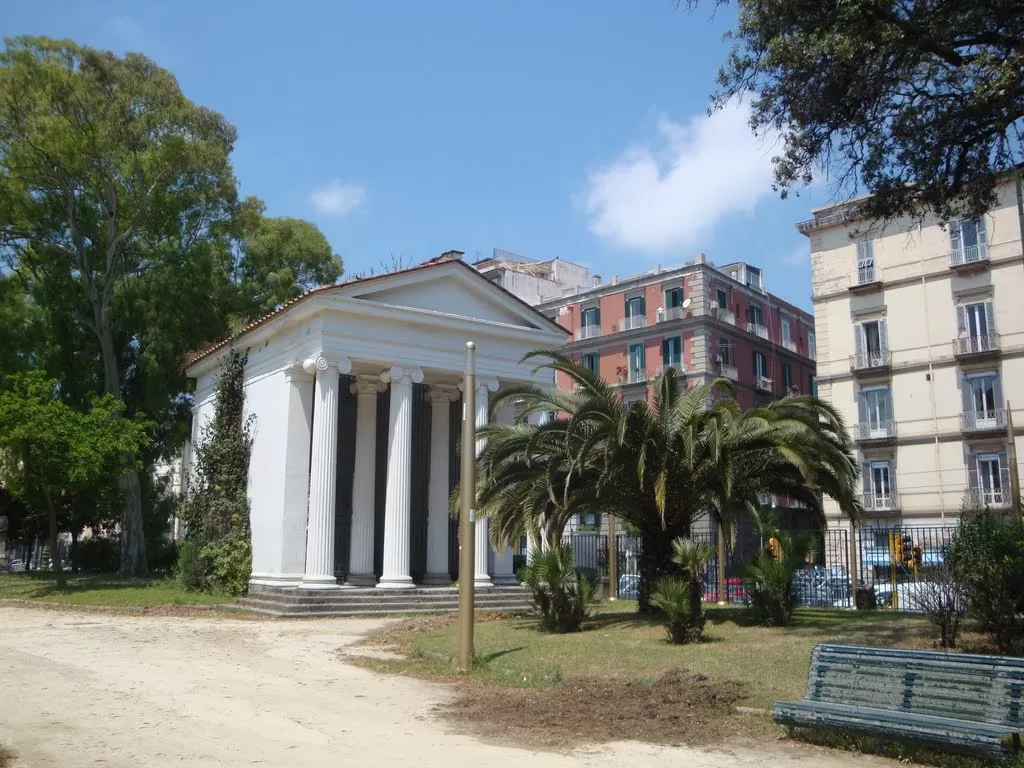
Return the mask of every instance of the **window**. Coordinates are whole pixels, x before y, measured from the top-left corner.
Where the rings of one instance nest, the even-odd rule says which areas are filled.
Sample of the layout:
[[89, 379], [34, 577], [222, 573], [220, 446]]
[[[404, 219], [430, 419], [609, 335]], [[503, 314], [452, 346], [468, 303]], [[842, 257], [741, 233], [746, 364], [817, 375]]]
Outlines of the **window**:
[[857, 243], [857, 279], [858, 285], [863, 285], [875, 282], [876, 278], [875, 265], [873, 251], [873, 240], [862, 241]]
[[662, 343], [663, 363], [664, 367], [674, 367], [679, 368], [681, 364], [681, 354], [682, 350], [681, 337], [675, 336], [676, 337], [665, 338]]
[[645, 302], [644, 297], [640, 296], [641, 297], [627, 298], [625, 304], [625, 315], [627, 318], [636, 317], [641, 317], [645, 316]]
[[753, 368], [755, 378], [768, 378], [768, 371], [767, 358], [764, 353], [755, 350], [753, 353]]
[[781, 318], [781, 332], [783, 345], [788, 346], [792, 344], [791, 331], [791, 325], [789, 319], [785, 318]]
[[810, 373], [808, 380], [808, 386], [810, 394], [815, 397], [818, 397], [818, 391], [816, 378], [817, 377]]
[[748, 308], [748, 322], [754, 325], [763, 326], [763, 317], [761, 305], [752, 303]]
[[789, 363], [783, 363], [783, 379], [785, 388], [788, 393], [793, 386], [793, 380], [792, 365]]
[[599, 307], [591, 307], [583, 310], [581, 314], [581, 325], [584, 327], [599, 326], [600, 322], [600, 311]]
[[761, 271], [757, 268], [748, 265], [746, 268], [746, 282], [748, 286], [758, 289], [762, 287]]
[[665, 305], [667, 309], [670, 308], [681, 307], [683, 302], [683, 291], [682, 287], [676, 287], [665, 291]]
[[888, 351], [886, 319], [873, 320], [854, 325], [855, 337], [856, 368], [870, 368], [888, 365]]
[[629, 345], [628, 352], [629, 369], [628, 374], [630, 383], [642, 382], [646, 380], [645, 349], [643, 343], [638, 343]]
[[965, 425], [969, 428], [987, 428], [1000, 426], [1002, 403], [1001, 382], [998, 374], [994, 372], [979, 373], [965, 376], [962, 387], [963, 403], [965, 418]]
[[726, 289], [722, 288], [717, 288], [717, 304], [718, 308], [723, 310], [728, 308], [728, 293]]
[[812, 331], [808, 331], [807, 336], [808, 353], [808, 357], [812, 359], [816, 359], [816, 334]]
[[864, 506], [868, 509], [894, 509], [894, 479], [890, 461], [886, 460], [868, 462], [862, 469], [862, 478], [864, 494]]
[[954, 263], [969, 263], [987, 258], [987, 246], [986, 233], [983, 219], [969, 219], [950, 223], [950, 245], [951, 255]]
[[599, 354], [595, 352], [593, 353], [585, 353], [580, 356], [580, 365], [584, 368], [592, 372], [597, 373], [599, 370]]
[[489, 281], [500, 286], [503, 282], [503, 272], [497, 272], [487, 277]]
[[996, 507], [1005, 506], [1008, 501], [1009, 487], [1007, 464], [1007, 456], [1006, 452], [977, 454], [970, 457], [968, 466], [969, 486], [973, 503], [978, 506], [989, 506]]
[[987, 339], [994, 330], [994, 320], [993, 305], [991, 300], [957, 305], [956, 309], [957, 317], [957, 331], [960, 338], [966, 337], [971, 339], [980, 340]]
[[589, 512], [591, 513], [582, 513], [577, 516], [577, 530], [585, 532], [595, 531], [599, 531], [601, 522], [599, 513]]
[[732, 365], [733, 353], [732, 355], [733, 349], [731, 340], [725, 337], [720, 337], [718, 345], [718, 356], [722, 365]]
[[888, 387], [862, 389], [859, 400], [859, 418], [862, 436], [870, 438], [882, 438], [890, 435], [892, 417], [891, 393]]

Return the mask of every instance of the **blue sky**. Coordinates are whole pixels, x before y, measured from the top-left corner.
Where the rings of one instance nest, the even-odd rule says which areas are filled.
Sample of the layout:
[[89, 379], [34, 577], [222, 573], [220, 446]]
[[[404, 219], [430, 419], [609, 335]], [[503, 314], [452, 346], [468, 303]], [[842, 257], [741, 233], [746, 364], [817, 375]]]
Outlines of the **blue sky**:
[[559, 257], [586, 264], [607, 277], [682, 262], [701, 250], [718, 263], [743, 260], [765, 268], [767, 289], [809, 310], [810, 274], [808, 242], [793, 227], [827, 199], [824, 186], [782, 202], [771, 189], [771, 144], [749, 136], [742, 103], [707, 119], [706, 108], [717, 68], [728, 50], [721, 38], [733, 19], [730, 8], [689, 14], [670, 0], [563, 0], [332, 2], [149, 2], [34, 0], [8, 4], [0, 20], [2, 35], [46, 34], [109, 49], [142, 51], [175, 74], [188, 98], [223, 113], [239, 130], [233, 163], [243, 192], [266, 200], [269, 215], [302, 217], [316, 222], [345, 260], [347, 273], [364, 271], [396, 257], [415, 263], [452, 248], [485, 257], [495, 246], [539, 258]]

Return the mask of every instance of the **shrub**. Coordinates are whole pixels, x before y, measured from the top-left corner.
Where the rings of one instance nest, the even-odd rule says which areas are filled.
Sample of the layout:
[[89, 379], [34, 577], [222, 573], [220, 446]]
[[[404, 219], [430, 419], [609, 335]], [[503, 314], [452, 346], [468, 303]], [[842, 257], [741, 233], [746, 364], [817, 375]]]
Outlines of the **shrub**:
[[531, 554], [532, 562], [521, 569], [518, 575], [520, 581], [526, 584], [532, 593], [534, 604], [540, 615], [541, 625], [546, 631], [561, 633], [578, 631], [584, 620], [590, 616], [596, 593], [596, 585], [589, 579], [581, 576], [575, 571], [573, 553], [569, 546], [559, 545], [545, 552], [534, 550]]
[[916, 584], [915, 600], [920, 609], [936, 627], [940, 631], [939, 644], [941, 648], [951, 649], [956, 647], [959, 629], [964, 613], [963, 580], [959, 569], [948, 561], [920, 573], [920, 579]]
[[187, 590], [198, 591], [204, 588], [204, 569], [200, 561], [200, 549], [198, 544], [194, 541], [187, 539], [179, 544], [176, 578], [179, 584]]
[[92, 536], [77, 540], [71, 548], [71, 557], [72, 569], [79, 572], [94, 573], [117, 573], [120, 565], [120, 540], [116, 537]]
[[788, 626], [791, 621], [796, 604], [794, 585], [796, 573], [804, 567], [808, 557], [814, 551], [814, 539], [808, 534], [783, 534], [772, 519], [757, 519], [756, 521], [763, 538], [770, 542], [770, 546], [756, 554], [746, 568], [745, 582], [753, 611], [763, 625], [781, 627]]
[[692, 585], [684, 579], [673, 576], [667, 576], [656, 582], [650, 600], [667, 616], [666, 628], [669, 641], [674, 644], [684, 644], [700, 639], [703, 633], [703, 618], [695, 621], [692, 604]]
[[947, 557], [951, 565], [959, 569], [963, 579], [967, 615], [977, 624], [977, 628], [991, 637], [1002, 653], [1024, 653], [1024, 522], [1019, 519], [1004, 521], [989, 512], [964, 511]]

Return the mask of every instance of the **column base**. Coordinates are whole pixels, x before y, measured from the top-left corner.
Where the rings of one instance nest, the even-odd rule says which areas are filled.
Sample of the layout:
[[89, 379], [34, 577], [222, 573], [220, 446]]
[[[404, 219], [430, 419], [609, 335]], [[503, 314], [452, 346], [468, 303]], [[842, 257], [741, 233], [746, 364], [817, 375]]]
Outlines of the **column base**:
[[427, 586], [447, 586], [452, 585], [453, 581], [449, 573], [427, 573], [421, 583]]
[[493, 580], [493, 584], [496, 586], [519, 586], [522, 582], [512, 574], [505, 576], [496, 576]]
[[333, 576], [328, 577], [324, 576], [311, 576], [309, 577], [304, 577], [298, 585], [299, 589], [321, 589], [326, 590], [339, 588], [337, 578]]
[[413, 589], [415, 586], [411, 576], [400, 576], [396, 577], [383, 578], [375, 585], [379, 589]]
[[375, 574], [350, 574], [346, 577], [345, 586], [360, 587], [371, 587], [376, 585], [377, 579]]
[[474, 584], [476, 588], [490, 588], [494, 586], [494, 584], [490, 576], [483, 576], [477, 575], [474, 580]]
[[292, 575], [254, 574], [250, 577], [249, 584], [256, 586], [285, 587], [295, 588], [299, 586], [303, 578], [302, 574]]

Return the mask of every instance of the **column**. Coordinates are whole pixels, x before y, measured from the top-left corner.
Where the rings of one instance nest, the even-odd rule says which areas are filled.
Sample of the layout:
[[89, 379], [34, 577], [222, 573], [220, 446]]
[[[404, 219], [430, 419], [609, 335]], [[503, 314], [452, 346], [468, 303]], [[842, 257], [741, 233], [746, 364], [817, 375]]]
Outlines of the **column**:
[[381, 380], [391, 385], [389, 424], [389, 442], [385, 509], [383, 573], [377, 587], [382, 588], [408, 588], [413, 586], [410, 571], [410, 528], [412, 440], [412, 384], [422, 382], [423, 374], [420, 369], [408, 369], [396, 366], [382, 374]]
[[[282, 517], [279, 531], [271, 534], [280, 546], [280, 571], [275, 571], [271, 583], [295, 586], [301, 583], [305, 573], [308, 516], [310, 493], [310, 461], [314, 392], [316, 388], [313, 375], [306, 373], [301, 364], [284, 373], [289, 388], [285, 406], [286, 428], [284, 438], [284, 480]], [[256, 568], [256, 554], [254, 550], [254, 579], [258, 574], [265, 583], [266, 574]]]
[[430, 389], [431, 415], [431, 431], [427, 539], [427, 573], [423, 583], [433, 585], [448, 585], [451, 581], [448, 558], [449, 532], [449, 498], [450, 404], [456, 393], [453, 387], [431, 385]]
[[[538, 547], [545, 552], [548, 550], [544, 531], [539, 526], [529, 533], [527, 547], [528, 547], [527, 558], [529, 563], [533, 563], [533, 555]], [[542, 426], [550, 420], [550, 412], [545, 411], [538, 414], [537, 419], [537, 425]]]
[[376, 463], [377, 411], [377, 396], [383, 385], [379, 376], [369, 377], [359, 377], [352, 387], [352, 391], [357, 397], [357, 408], [354, 471], [352, 493], [352, 519], [350, 545], [349, 571], [346, 584], [354, 586], [373, 586], [376, 580], [374, 572], [375, 475]]
[[351, 363], [345, 359], [331, 364], [322, 353], [303, 362], [304, 371], [316, 375], [316, 387], [310, 465], [310, 484], [306, 542], [305, 574], [300, 585], [304, 588], [337, 588], [334, 570], [334, 544], [337, 448], [339, 374], [351, 371]]
[[[491, 587], [492, 583], [488, 565], [490, 548], [489, 533], [489, 520], [485, 517], [478, 517], [475, 521], [475, 557], [474, 580], [476, 587]], [[476, 383], [475, 407], [475, 424], [478, 429], [488, 424], [489, 402], [489, 393], [497, 390], [499, 383], [495, 380], [482, 380], [478, 379]], [[479, 456], [485, 445], [484, 441], [478, 439], [476, 443], [476, 455]]]

